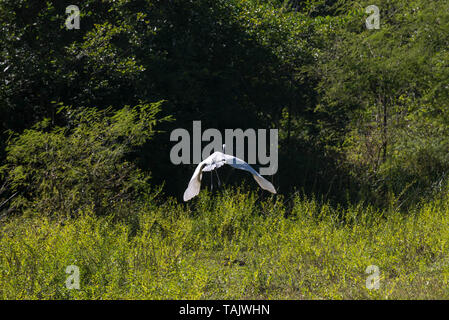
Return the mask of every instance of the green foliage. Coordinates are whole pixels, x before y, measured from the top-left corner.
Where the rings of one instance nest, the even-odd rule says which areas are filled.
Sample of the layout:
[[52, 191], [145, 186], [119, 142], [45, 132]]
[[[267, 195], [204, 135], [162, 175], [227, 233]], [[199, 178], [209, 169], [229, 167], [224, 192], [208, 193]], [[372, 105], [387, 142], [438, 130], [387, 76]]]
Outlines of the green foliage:
[[[241, 191], [227, 190], [214, 197], [204, 191], [189, 207], [170, 200], [163, 203], [149, 203], [127, 220], [113, 222], [111, 217], [99, 217], [89, 209], [82, 209], [77, 219], [69, 219], [62, 223], [49, 218], [35, 217], [28, 219], [11, 218], [0, 225], [0, 298], [5, 299], [410, 299], [447, 299], [449, 274], [448, 256], [449, 204], [447, 191], [441, 194], [441, 198], [425, 203], [403, 215], [398, 210], [380, 210], [361, 204], [344, 209], [297, 196], [285, 202], [279, 198], [262, 200], [252, 193]], [[366, 289], [366, 267], [376, 264], [380, 270], [380, 290]], [[65, 285], [68, 275], [64, 272], [70, 264], [80, 268], [80, 289], [67, 289]]]
[[[50, 299], [269, 298], [447, 298], [449, 204], [447, 186], [449, 167], [449, 2], [445, 0], [360, 0], [267, 0], [135, 0], [88, 0], [80, 2], [81, 29], [68, 31], [65, 27], [67, 1], [0, 0], [0, 263], [0, 299]], [[184, 166], [173, 166], [169, 159], [169, 132], [175, 128], [191, 128], [192, 120], [201, 120], [203, 128], [279, 128], [279, 171], [273, 179], [280, 195], [263, 200], [242, 188], [227, 189], [213, 197], [206, 189], [187, 206], [157, 195], [163, 184], [168, 195], [181, 195], [192, 172]], [[65, 289], [66, 266], [80, 266], [81, 290]], [[365, 286], [368, 265], [378, 265], [381, 271], [381, 289], [370, 291]], [[367, 30], [365, 7], [374, 4], [380, 8], [380, 30]], [[140, 101], [166, 101], [161, 111], [161, 102], [146, 104]], [[156, 124], [161, 132], [154, 140]], [[291, 190], [303, 190], [302, 198]]]
[[[423, 1], [399, 1], [381, 1], [375, 4], [380, 8], [381, 26], [379, 30], [367, 30], [362, 23], [367, 15], [348, 15], [345, 23], [334, 30], [326, 40], [327, 46], [320, 56], [320, 67], [321, 79], [318, 88], [322, 95], [315, 110], [320, 117], [318, 124], [321, 142], [332, 157], [341, 157], [338, 162], [356, 180], [362, 196], [374, 200], [380, 204], [385, 204], [388, 192], [399, 194], [407, 190], [407, 200], [418, 199], [417, 194], [433, 193], [435, 184], [439, 184], [448, 171], [447, 106], [447, 90], [440, 91], [448, 71], [449, 19], [447, 1], [434, 1], [431, 5]], [[373, 3], [368, 1], [353, 5], [355, 13]]]
[[[0, 5], [0, 114], [0, 159], [4, 160], [8, 129], [20, 133], [46, 118], [63, 127], [67, 125], [67, 118], [57, 113], [58, 103], [73, 106], [74, 110], [94, 107], [98, 110], [119, 109], [125, 105], [135, 105], [142, 101], [166, 100], [163, 116], [172, 115], [177, 121], [161, 124], [165, 132], [152, 143], [152, 148], [142, 148], [139, 153], [141, 169], [153, 172], [153, 183], [165, 184], [167, 193], [173, 195], [181, 194], [184, 186], [179, 183], [190, 178], [184, 167], [173, 167], [168, 158], [170, 147], [168, 133], [175, 128], [190, 128], [193, 120], [201, 120], [204, 128], [279, 128], [280, 154], [283, 161], [275, 181], [283, 192], [299, 189], [343, 202], [349, 193], [354, 200], [363, 198], [385, 206], [388, 194], [403, 194], [407, 199], [417, 201], [415, 194], [431, 194], [447, 172], [448, 80], [449, 10], [447, 1], [401, 0], [376, 2], [380, 10], [380, 30], [368, 30], [365, 25], [367, 1], [325, 0], [292, 1], [277, 0], [117, 1], [86, 0], [80, 3], [81, 25], [79, 30], [66, 30], [65, 25], [67, 1], [1, 0]], [[423, 159], [432, 164], [422, 167]]]
[[141, 104], [132, 108], [128, 107], [115, 111], [108, 109], [101, 111], [94, 109], [79, 110], [63, 107], [59, 110], [67, 117], [68, 127], [51, 127], [48, 119], [38, 123], [32, 129], [28, 129], [12, 138], [6, 149], [6, 164], [0, 168], [10, 185], [11, 192], [17, 192], [17, 196], [11, 202], [11, 206], [19, 212], [28, 211], [38, 214], [72, 216], [90, 208], [100, 215], [108, 213], [120, 215], [123, 205], [129, 209], [131, 204], [148, 192], [150, 187], [148, 183], [149, 176], [137, 168], [128, 158], [133, 151], [154, 136], [155, 130], [154, 125], [167, 118], [157, 120], [156, 115], [160, 110], [160, 102], [152, 104]]

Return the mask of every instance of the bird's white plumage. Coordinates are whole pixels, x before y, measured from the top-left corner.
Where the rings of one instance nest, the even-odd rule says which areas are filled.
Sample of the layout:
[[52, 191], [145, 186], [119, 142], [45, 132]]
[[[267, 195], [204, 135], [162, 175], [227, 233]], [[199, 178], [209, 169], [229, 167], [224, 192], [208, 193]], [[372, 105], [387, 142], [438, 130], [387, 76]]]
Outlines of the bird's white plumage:
[[190, 181], [187, 188], [184, 193], [184, 201], [187, 201], [199, 194], [201, 184], [202, 172], [205, 171], [211, 171], [220, 167], [226, 164], [230, 165], [235, 168], [247, 171], [251, 173], [256, 181], [262, 189], [266, 190], [272, 193], [277, 193], [273, 185], [269, 181], [264, 178], [247, 163], [240, 159], [230, 155], [222, 153], [217, 151], [204, 160], [198, 164]]

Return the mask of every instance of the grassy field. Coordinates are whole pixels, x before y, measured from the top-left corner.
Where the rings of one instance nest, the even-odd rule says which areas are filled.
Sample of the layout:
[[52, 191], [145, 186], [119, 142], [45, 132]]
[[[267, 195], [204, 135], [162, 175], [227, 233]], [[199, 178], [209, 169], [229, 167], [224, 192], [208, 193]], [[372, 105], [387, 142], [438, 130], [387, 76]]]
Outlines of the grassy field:
[[[280, 197], [261, 200], [255, 194], [225, 190], [222, 194], [213, 196], [203, 191], [198, 199], [187, 205], [171, 201], [160, 204], [148, 204], [125, 221], [107, 217], [97, 217], [90, 212], [84, 212], [76, 219], [44, 218], [40, 215], [12, 218], [0, 223], [0, 298], [5, 299], [426, 299], [449, 298], [449, 196], [423, 204], [404, 212], [389, 210], [381, 211], [362, 205], [342, 209], [299, 196], [286, 199]], [[71, 264], [80, 268], [80, 289], [66, 289], [67, 269]], [[379, 268], [379, 289], [367, 289], [366, 284], [369, 275], [366, 270], [372, 264]]]

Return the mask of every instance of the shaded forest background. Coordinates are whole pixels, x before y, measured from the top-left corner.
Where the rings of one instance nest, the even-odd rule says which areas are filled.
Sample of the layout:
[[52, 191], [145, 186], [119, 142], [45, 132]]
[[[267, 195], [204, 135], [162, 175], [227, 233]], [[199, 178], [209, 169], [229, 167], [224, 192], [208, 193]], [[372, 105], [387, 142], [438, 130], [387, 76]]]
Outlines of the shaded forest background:
[[[93, 205], [98, 213], [116, 210], [162, 186], [163, 195], [181, 198], [194, 167], [170, 163], [170, 132], [177, 127], [191, 130], [193, 120], [201, 120], [203, 128], [279, 128], [279, 170], [272, 180], [280, 192], [287, 195], [295, 190], [339, 203], [362, 200], [384, 207], [394, 198], [398, 206], [406, 206], [440, 191], [445, 186], [449, 165], [449, 3], [445, 0], [341, 1], [171, 0], [104, 1], [88, 0], [78, 4], [64, 1], [1, 0], [0, 5], [0, 194], [1, 214], [26, 210], [75, 214], [80, 207]], [[80, 29], [65, 29], [66, 6], [77, 4], [81, 10]], [[370, 30], [365, 27], [366, 7], [373, 4], [380, 8], [380, 30]]]

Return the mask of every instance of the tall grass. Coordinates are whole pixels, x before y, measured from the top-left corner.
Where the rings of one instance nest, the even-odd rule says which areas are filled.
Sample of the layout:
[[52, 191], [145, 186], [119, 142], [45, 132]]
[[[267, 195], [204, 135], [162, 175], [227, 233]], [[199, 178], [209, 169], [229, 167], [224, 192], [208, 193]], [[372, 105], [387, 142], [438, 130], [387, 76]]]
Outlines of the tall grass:
[[[148, 204], [125, 221], [107, 217], [99, 217], [87, 210], [75, 219], [61, 220], [38, 216], [12, 218], [0, 224], [0, 298], [5, 299], [419, 299], [449, 298], [447, 286], [449, 275], [449, 196], [423, 204], [405, 213], [394, 210], [379, 210], [362, 205], [339, 208], [297, 195], [288, 200], [279, 197], [262, 200], [252, 192], [223, 190], [222, 194], [212, 196], [204, 190], [197, 199], [186, 205], [172, 200], [159, 205]], [[80, 290], [66, 288], [66, 267], [70, 265], [77, 265], [80, 271]], [[368, 289], [366, 268], [371, 265], [379, 266], [380, 289]]]

